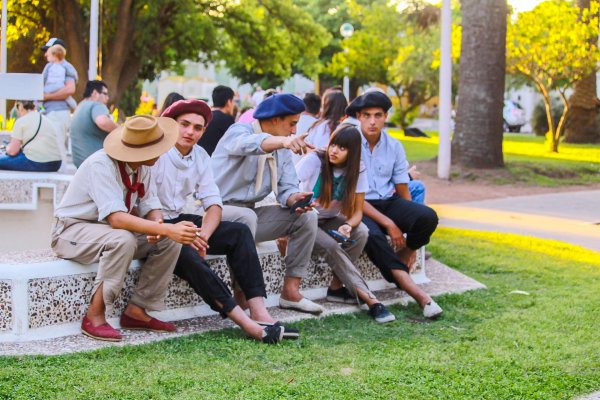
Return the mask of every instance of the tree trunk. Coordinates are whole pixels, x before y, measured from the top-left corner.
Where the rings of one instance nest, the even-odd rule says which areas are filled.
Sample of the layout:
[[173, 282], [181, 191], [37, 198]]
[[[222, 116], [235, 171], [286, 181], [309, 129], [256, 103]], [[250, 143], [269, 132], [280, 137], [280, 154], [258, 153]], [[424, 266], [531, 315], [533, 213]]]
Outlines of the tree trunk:
[[505, 0], [461, 0], [462, 24], [462, 34], [456, 127], [453, 139], [453, 159], [461, 165], [468, 167], [487, 168], [503, 167], [502, 141], [503, 137], [503, 119], [502, 115], [505, 79], [505, 58], [507, 19], [507, 5]]
[[[568, 143], [596, 143], [600, 142], [600, 127], [597, 120], [600, 103], [597, 98], [597, 89], [596, 74], [593, 73], [574, 84], [574, 93], [569, 98], [570, 110], [567, 115], [565, 125], [565, 134], [564, 141]], [[590, 0], [578, 0], [578, 5], [582, 10], [590, 7]], [[592, 43], [596, 42], [597, 38], [593, 39]]]

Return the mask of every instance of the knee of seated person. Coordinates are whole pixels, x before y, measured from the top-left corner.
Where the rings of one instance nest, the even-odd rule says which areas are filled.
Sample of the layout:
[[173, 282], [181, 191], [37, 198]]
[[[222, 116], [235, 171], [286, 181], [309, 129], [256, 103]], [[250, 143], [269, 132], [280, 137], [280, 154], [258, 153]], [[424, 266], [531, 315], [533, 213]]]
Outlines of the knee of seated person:
[[131, 249], [135, 251], [137, 247], [137, 239], [133, 233], [127, 230], [121, 229], [115, 229], [111, 236], [111, 241], [114, 245], [122, 248]]
[[419, 222], [428, 226], [432, 226], [435, 227], [438, 225], [439, 219], [437, 213], [431, 208], [427, 206], [423, 206], [423, 209], [419, 217]]
[[318, 217], [316, 213], [314, 212], [305, 212], [297, 216], [296, 222], [300, 224], [300, 229], [312, 229], [316, 232], [318, 228]]

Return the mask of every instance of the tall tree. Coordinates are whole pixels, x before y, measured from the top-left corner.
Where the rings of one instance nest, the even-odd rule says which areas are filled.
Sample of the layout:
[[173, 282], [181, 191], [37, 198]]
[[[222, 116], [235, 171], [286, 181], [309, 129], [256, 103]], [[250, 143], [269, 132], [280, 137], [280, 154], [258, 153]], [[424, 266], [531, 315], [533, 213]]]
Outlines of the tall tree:
[[508, 7], [505, 0], [461, 0], [462, 22], [462, 34], [456, 123], [452, 146], [453, 160], [464, 166], [480, 168], [495, 168], [503, 166], [502, 141], [503, 137], [502, 116], [505, 76], [505, 52]]
[[[548, 152], [558, 152], [559, 141], [564, 129], [566, 116], [569, 111], [569, 105], [565, 93], [568, 88], [597, 69], [597, 64], [600, 60], [600, 52], [593, 38], [598, 36], [598, 2], [590, 3], [590, 9], [580, 10], [569, 1], [548, 1], [541, 3], [532, 10], [520, 13], [517, 19], [511, 23], [508, 30], [507, 50], [507, 68], [510, 73], [522, 75], [535, 85], [543, 97], [549, 129], [546, 138]], [[556, 125], [552, 115], [551, 92], [555, 90], [558, 92], [564, 107], [564, 112]]]
[[[569, 107], [565, 122], [565, 126], [564, 141], [570, 143], [596, 143], [600, 142], [600, 127], [598, 123], [598, 109], [600, 105], [597, 95], [597, 86], [596, 73], [594, 72], [574, 83], [574, 90], [568, 101]], [[581, 11], [590, 9], [591, 0], [578, 0], [578, 5]], [[599, 37], [597, 36], [590, 38], [590, 44], [595, 44]]]
[[[280, 79], [288, 78], [294, 69], [311, 73], [319, 67], [318, 55], [327, 38], [325, 30], [313, 21], [309, 14], [294, 5], [292, 0], [242, 0], [234, 2], [222, 0], [104, 0], [102, 9], [101, 76], [111, 87], [111, 102], [118, 102], [124, 92], [140, 79], [152, 79], [162, 70], [175, 67], [185, 60], [206, 61], [224, 60], [235, 75], [246, 81], [254, 82], [265, 76]], [[81, 93], [87, 79], [89, 16], [89, 4], [80, 0], [58, 0], [36, 1], [9, 0], [10, 42], [25, 37], [35, 40], [38, 48], [50, 35], [64, 38], [68, 45], [68, 58], [78, 70], [81, 80], [78, 88]], [[9, 59], [28, 58], [30, 54], [18, 54], [11, 52]]]

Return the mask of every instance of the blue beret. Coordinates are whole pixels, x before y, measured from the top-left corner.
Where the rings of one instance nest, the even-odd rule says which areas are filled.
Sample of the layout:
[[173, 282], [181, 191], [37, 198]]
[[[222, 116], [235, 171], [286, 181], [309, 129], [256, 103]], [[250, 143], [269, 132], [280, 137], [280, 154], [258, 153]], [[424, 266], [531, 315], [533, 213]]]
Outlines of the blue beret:
[[259, 104], [254, 112], [253, 117], [258, 120], [268, 119], [275, 117], [299, 114], [305, 110], [304, 102], [296, 96], [289, 94], [275, 94], [275, 95], [268, 97]]
[[372, 91], [364, 94], [354, 99], [346, 109], [346, 114], [351, 117], [356, 117], [356, 112], [360, 111], [367, 108], [382, 108], [386, 114], [391, 107], [392, 103], [388, 96], [378, 91]]

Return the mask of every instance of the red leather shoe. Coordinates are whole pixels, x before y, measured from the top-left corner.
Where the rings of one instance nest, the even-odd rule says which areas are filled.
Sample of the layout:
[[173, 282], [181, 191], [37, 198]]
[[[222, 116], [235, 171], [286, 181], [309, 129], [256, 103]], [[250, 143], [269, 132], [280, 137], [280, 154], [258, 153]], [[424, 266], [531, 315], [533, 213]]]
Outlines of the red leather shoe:
[[125, 329], [136, 330], [145, 330], [159, 332], [176, 332], [177, 328], [172, 323], [165, 322], [152, 318], [148, 321], [144, 321], [135, 319], [130, 317], [123, 313], [120, 318], [120, 323], [121, 327]]
[[94, 326], [90, 320], [85, 316], [82, 322], [81, 326], [81, 330], [83, 334], [87, 336], [98, 340], [109, 341], [122, 341], [122, 335], [115, 329], [107, 323], [105, 323], [99, 326]]

